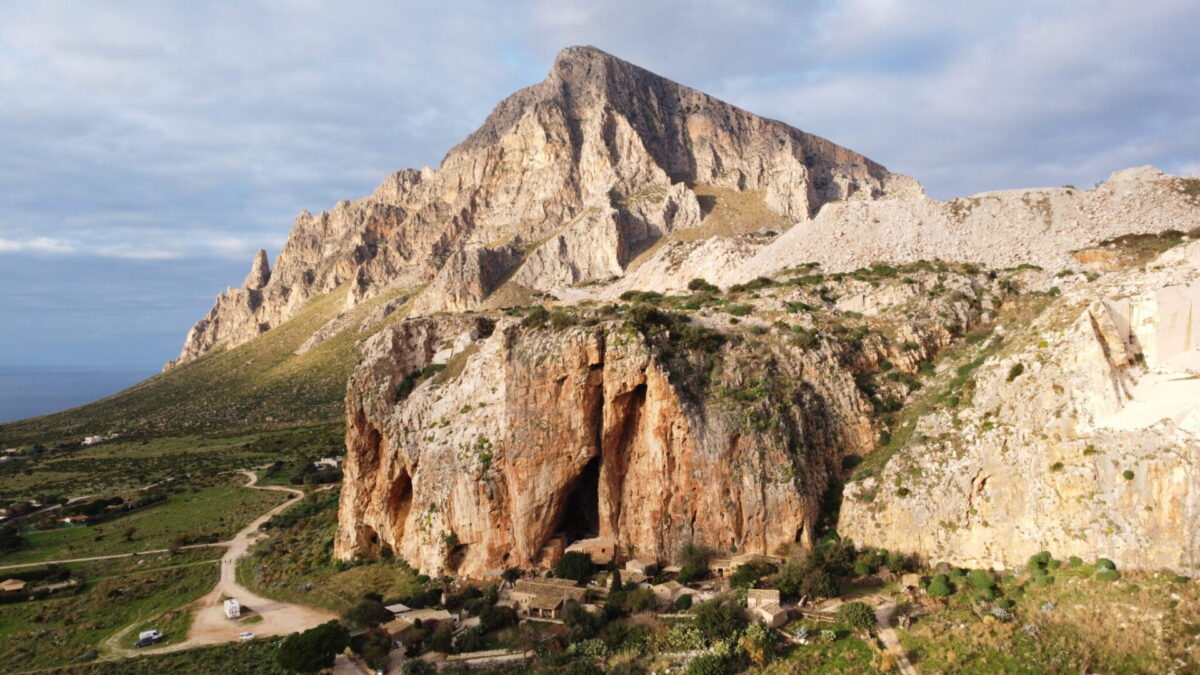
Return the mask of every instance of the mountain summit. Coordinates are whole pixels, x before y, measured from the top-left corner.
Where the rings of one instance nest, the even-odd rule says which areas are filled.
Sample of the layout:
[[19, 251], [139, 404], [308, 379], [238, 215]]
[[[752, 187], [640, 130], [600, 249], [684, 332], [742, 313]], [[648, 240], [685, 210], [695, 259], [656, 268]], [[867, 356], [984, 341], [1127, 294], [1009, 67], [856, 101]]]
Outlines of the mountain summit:
[[[705, 223], [728, 235], [774, 225], [778, 230], [809, 219], [827, 202], [921, 195], [916, 182], [838, 145], [776, 121], [764, 119], [591, 47], [567, 47], [557, 57], [547, 79], [501, 101], [480, 128], [448, 153], [438, 169], [397, 171], [365, 199], [339, 202], [329, 213], [300, 215], [272, 270], [257, 256], [246, 285], [220, 294], [213, 309], [191, 330], [175, 366], [221, 346], [237, 346], [291, 318], [307, 300], [349, 284], [347, 307], [384, 293], [409, 300], [409, 315], [520, 304], [536, 293], [557, 293], [574, 285], [623, 276], [639, 255], [672, 235], [706, 233]], [[732, 224], [712, 212], [734, 204], [744, 216]]]

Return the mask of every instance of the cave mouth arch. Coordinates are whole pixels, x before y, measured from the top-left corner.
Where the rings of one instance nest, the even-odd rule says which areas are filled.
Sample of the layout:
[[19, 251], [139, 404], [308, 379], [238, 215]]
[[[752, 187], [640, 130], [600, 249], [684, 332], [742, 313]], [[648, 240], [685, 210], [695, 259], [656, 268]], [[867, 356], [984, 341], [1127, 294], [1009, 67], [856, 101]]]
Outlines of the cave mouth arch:
[[573, 484], [564, 505], [562, 518], [558, 529], [566, 538], [566, 543], [598, 536], [600, 527], [599, 506], [599, 482], [601, 458], [598, 454], [587, 462]]

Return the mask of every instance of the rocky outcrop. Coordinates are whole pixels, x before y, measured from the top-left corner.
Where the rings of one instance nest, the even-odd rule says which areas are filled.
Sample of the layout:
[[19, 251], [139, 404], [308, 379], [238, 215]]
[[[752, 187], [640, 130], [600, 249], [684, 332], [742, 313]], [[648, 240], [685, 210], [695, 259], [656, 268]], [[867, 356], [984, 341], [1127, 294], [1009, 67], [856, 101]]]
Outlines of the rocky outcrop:
[[774, 274], [783, 267], [818, 260], [827, 271], [848, 271], [879, 261], [898, 263], [937, 259], [978, 263], [999, 268], [1028, 264], [1054, 270], [1079, 268], [1080, 262], [1071, 252], [1123, 235], [1174, 230], [1185, 232], [1197, 227], [1200, 205], [1186, 187], [1197, 180], [1170, 176], [1148, 166], [1114, 173], [1108, 180], [1090, 191], [1070, 187], [989, 192], [943, 202], [925, 199], [896, 199], [827, 204], [814, 219], [788, 231], [738, 268], [729, 268], [723, 278], [733, 283]]
[[1059, 556], [1107, 557], [1124, 566], [1195, 572], [1200, 566], [1200, 535], [1194, 524], [1200, 513], [1200, 282], [1200, 242], [1172, 249], [1146, 268], [1120, 272], [1068, 288], [1035, 322], [1004, 335], [1005, 347], [978, 371], [972, 403], [963, 409], [940, 409], [921, 421], [913, 438], [878, 475], [850, 484], [841, 513], [840, 532], [860, 543], [918, 553], [928, 559], [970, 566], [1016, 567], [1042, 549]]
[[409, 312], [459, 311], [479, 307], [498, 281], [510, 280], [528, 290], [552, 292], [575, 283], [621, 275], [632, 258], [670, 231], [696, 226], [705, 216], [692, 187], [701, 184], [756, 194], [767, 209], [791, 221], [806, 220], [827, 202], [910, 195], [920, 186], [849, 150], [776, 121], [763, 119], [589, 47], [571, 47], [559, 54], [547, 79], [502, 101], [478, 131], [448, 153], [438, 169], [397, 171], [364, 200], [341, 202], [322, 215], [301, 214], [271, 272], [260, 253], [244, 286], [221, 294], [211, 312], [190, 331], [177, 363], [183, 363], [217, 347], [238, 345], [287, 320], [309, 299], [351, 283], [347, 303], [358, 303], [391, 286], [427, 287]]
[[[997, 291], [987, 279], [945, 282], [962, 292], [929, 300], [920, 290], [932, 274], [901, 293], [872, 296], [905, 308], [936, 304], [949, 321], [900, 323], [894, 339], [864, 330], [840, 340], [838, 327], [816, 342], [795, 341], [788, 325], [767, 331], [757, 319], [747, 319], [749, 333], [731, 329], [721, 315], [671, 315], [641, 310], [621, 320], [602, 310], [572, 309], [571, 320], [557, 328], [504, 317], [489, 332], [461, 316], [407, 320], [385, 329], [367, 343], [347, 393], [347, 458], [334, 554], [342, 558], [378, 555], [385, 547], [425, 572], [479, 576], [492, 569], [542, 564], [542, 548], [559, 532], [569, 540], [596, 535], [613, 539], [621, 551], [669, 560], [684, 543], [697, 542], [721, 551], [773, 553], [811, 544], [825, 494], [838, 478], [846, 455], [867, 453], [878, 437], [875, 392], [862, 378], [882, 366], [915, 374], [920, 363], [984, 317]], [[806, 290], [783, 286], [759, 293], [754, 314], [770, 315], [791, 298], [811, 298]], [[878, 391], [903, 396], [903, 386], [884, 379]], [[874, 286], [856, 281], [845, 284], [869, 295]]]

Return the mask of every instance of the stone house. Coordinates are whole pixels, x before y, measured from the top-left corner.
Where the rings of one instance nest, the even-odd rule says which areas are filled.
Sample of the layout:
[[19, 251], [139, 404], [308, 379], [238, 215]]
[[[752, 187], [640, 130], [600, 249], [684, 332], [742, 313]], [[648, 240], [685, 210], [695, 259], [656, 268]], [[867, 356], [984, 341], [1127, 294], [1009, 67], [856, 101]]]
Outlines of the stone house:
[[509, 596], [519, 614], [532, 618], [559, 619], [567, 601], [574, 600], [582, 605], [586, 599], [587, 589], [577, 587], [570, 579], [537, 579], [535, 580], [518, 580]]
[[625, 562], [625, 571], [634, 572], [645, 576], [650, 574], [647, 570], [651, 570], [657, 566], [657, 561], [651, 558], [633, 558]]
[[780, 605], [781, 600], [780, 591], [775, 589], [749, 589], [747, 593], [746, 605], [751, 616], [761, 621], [769, 627], [777, 627], [786, 623], [788, 619], [788, 611]]
[[615, 552], [615, 541], [605, 537], [595, 537], [576, 541], [566, 548], [566, 552], [580, 552], [589, 554], [593, 563], [597, 565], [607, 565], [614, 560]]

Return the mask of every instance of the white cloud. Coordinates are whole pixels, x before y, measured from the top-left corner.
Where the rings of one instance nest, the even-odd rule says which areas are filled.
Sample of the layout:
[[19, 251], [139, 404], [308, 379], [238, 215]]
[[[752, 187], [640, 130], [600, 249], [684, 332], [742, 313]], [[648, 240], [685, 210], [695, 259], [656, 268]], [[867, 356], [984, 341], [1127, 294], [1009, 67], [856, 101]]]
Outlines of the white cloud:
[[23, 240], [4, 238], [0, 238], [0, 252], [7, 253], [16, 253], [27, 252], [57, 254], [68, 254], [76, 252], [77, 244], [71, 241], [50, 237], [36, 237]]

